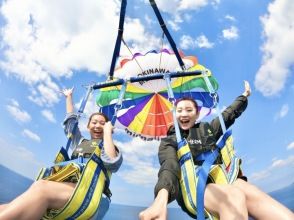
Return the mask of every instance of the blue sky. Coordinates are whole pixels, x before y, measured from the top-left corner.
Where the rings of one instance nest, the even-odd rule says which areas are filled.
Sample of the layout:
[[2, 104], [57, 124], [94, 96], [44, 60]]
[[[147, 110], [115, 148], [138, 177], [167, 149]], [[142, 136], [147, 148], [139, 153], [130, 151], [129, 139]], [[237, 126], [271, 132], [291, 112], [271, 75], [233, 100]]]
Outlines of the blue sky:
[[[243, 80], [249, 80], [253, 91], [246, 112], [238, 119], [233, 127], [236, 149], [243, 161], [243, 168], [250, 181], [268, 192], [288, 185], [294, 182], [294, 100], [294, 79], [293, 75], [294, 53], [294, 3], [290, 0], [259, 1], [247, 0], [242, 1], [222, 0], [162, 0], [157, 2], [168, 27], [178, 47], [182, 49], [186, 55], [194, 55], [198, 57], [199, 63], [212, 70], [219, 83], [220, 107], [228, 106], [243, 90]], [[65, 115], [65, 102], [59, 91], [63, 88], [75, 86], [74, 100], [77, 107], [85, 92], [84, 85], [94, 82], [104, 82], [109, 69], [118, 25], [119, 1], [86, 0], [82, 1], [70, 0], [32, 1], [7, 0], [1, 2], [0, 26], [1, 24], [0, 72], [0, 163], [23, 175], [33, 179], [41, 167], [50, 165], [60, 146], [65, 145], [66, 141], [61, 125]], [[124, 154], [124, 163], [119, 172], [113, 175], [111, 185], [114, 203], [144, 206], [151, 204], [153, 197], [153, 187], [156, 182], [158, 169], [157, 154], [158, 142], [145, 142], [130, 137], [116, 129], [114, 138]], [[145, 52], [151, 49], [161, 49], [160, 41], [161, 31], [148, 1], [140, 0], [130, 0], [128, 3], [124, 37], [133, 52]], [[85, 120], [90, 113], [98, 110], [94, 103], [95, 91], [89, 101], [81, 121], [81, 128], [84, 132]], [[126, 47], [122, 47], [122, 54], [127, 53]]]

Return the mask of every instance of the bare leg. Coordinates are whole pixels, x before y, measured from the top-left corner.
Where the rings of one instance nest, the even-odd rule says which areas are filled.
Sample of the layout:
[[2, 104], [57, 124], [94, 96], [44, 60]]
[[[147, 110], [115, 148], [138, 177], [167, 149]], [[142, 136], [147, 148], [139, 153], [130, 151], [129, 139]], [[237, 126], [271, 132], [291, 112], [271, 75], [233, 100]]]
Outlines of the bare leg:
[[7, 208], [8, 204], [3, 204], [1, 205], [0, 206], [0, 214], [1, 212], [2, 211], [6, 208]]
[[243, 180], [239, 179], [237, 179], [237, 181], [232, 185], [238, 187], [239, 189], [243, 191], [246, 196], [246, 202], [249, 214], [254, 218], [257, 219], [264, 219], [269, 220], [273, 219], [274, 220], [278, 219], [289, 220], [294, 220], [294, 216], [293, 212], [292, 212], [280, 203], [279, 202], [275, 200], [267, 194], [263, 192], [255, 186]]
[[70, 183], [62, 183], [44, 180], [40, 180], [33, 183], [33, 184], [29, 189], [6, 206], [5, 209], [0, 212], [0, 220], [14, 219], [21, 220], [37, 220], [41, 218], [48, 208], [53, 208], [57, 209], [63, 207], [69, 199], [73, 192], [76, 184]]
[[246, 201], [245, 194], [238, 188], [231, 185], [220, 185], [211, 183], [207, 185], [205, 190], [204, 201], [205, 208], [213, 213], [217, 214], [221, 220], [248, 220], [248, 212], [246, 206]]

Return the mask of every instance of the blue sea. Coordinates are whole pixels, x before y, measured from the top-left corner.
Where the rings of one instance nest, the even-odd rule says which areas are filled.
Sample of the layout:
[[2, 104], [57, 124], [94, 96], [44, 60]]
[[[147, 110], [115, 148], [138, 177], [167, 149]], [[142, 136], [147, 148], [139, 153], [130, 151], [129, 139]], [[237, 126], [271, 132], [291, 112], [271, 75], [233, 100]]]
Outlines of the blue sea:
[[[122, 220], [138, 220], [138, 216], [141, 211], [147, 208], [145, 207], [140, 207], [130, 206], [115, 204], [111, 204], [110, 208], [107, 213], [105, 217], [102, 219], [107, 220], [113, 220], [117, 219]], [[171, 220], [190, 219], [192, 219], [179, 208], [169, 208], [168, 211], [168, 219]]]
[[[1, 165], [0, 166], [0, 204], [9, 202], [14, 198], [23, 192], [32, 184], [32, 180], [20, 175]], [[142, 207], [130, 206], [118, 204], [111, 204], [110, 208], [105, 217], [104, 220], [117, 220], [115, 219], [124, 220], [137, 220], [140, 212], [147, 207]], [[282, 189], [269, 193], [273, 197], [289, 208], [294, 212], [294, 182], [292, 184]], [[168, 208], [168, 219], [171, 220], [187, 219], [191, 219], [188, 215], [182, 212], [180, 208]]]

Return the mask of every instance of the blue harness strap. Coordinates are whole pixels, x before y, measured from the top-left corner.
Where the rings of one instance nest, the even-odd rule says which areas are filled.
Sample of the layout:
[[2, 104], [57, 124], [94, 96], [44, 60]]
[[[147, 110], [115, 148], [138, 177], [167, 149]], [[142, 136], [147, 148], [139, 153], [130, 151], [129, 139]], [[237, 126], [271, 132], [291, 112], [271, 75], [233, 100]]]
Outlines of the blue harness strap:
[[199, 220], [205, 219], [204, 208], [204, 195], [205, 189], [211, 166], [213, 165], [218, 156], [221, 149], [225, 146], [227, 138], [232, 134], [232, 130], [228, 130], [222, 137], [220, 141], [217, 146], [217, 148], [212, 151], [209, 151], [199, 155], [196, 159], [197, 160], [202, 160], [204, 161], [197, 175], [198, 175], [197, 192], [196, 199], [197, 197], [197, 219], [201, 219]]
[[178, 51], [175, 43], [166, 26], [158, 8], [156, 4], [155, 0], [149, 0], [150, 4], [152, 7], [160, 25], [170, 44], [175, 54], [180, 66], [183, 69], [181, 70], [185, 70], [185, 66], [183, 61]]
[[[92, 86], [89, 86], [87, 90], [86, 94], [82, 101], [82, 102], [78, 111], [79, 115], [78, 113], [78, 118], [79, 120], [80, 114], [84, 113], [83, 112], [85, 107], [90, 94], [92, 92], [93, 88]], [[78, 120], [74, 123], [73, 129], [68, 139], [65, 150], [68, 152], [70, 146], [72, 141], [72, 135], [75, 134], [76, 130], [78, 126]]]
[[122, 0], [121, 2], [120, 17], [119, 24], [118, 33], [117, 37], [113, 54], [110, 70], [109, 75], [110, 79], [113, 79], [114, 70], [116, 62], [117, 57], [119, 56], [121, 44], [123, 33], [124, 22], [126, 9], [127, 1], [128, 0]]
[[[102, 170], [104, 172], [106, 180], [105, 181], [104, 193], [106, 194], [109, 199], [110, 199], [111, 195], [112, 195], [109, 189], [110, 181], [110, 179], [107, 171], [103, 163], [103, 162], [100, 157], [96, 157], [97, 159], [95, 160]], [[103, 139], [99, 144], [99, 148], [102, 150], [104, 143]]]
[[197, 195], [196, 194], [197, 202], [197, 219], [202, 220], [206, 219], [205, 218], [204, 209], [204, 195], [206, 184], [209, 174], [210, 169], [214, 162], [218, 156], [219, 155], [219, 151], [216, 149], [212, 151], [207, 155], [207, 156], [198, 172]]

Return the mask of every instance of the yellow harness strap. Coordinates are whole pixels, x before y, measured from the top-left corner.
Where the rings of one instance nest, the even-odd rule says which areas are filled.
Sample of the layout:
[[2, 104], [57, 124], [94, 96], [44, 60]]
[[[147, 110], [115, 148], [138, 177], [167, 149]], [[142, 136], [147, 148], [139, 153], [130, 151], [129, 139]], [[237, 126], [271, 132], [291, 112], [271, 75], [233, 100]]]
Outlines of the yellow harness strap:
[[[44, 219], [54, 219], [58, 220], [71, 219], [90, 219], [94, 215], [98, 208], [100, 202], [107, 178], [106, 175], [111, 176], [109, 171], [105, 176], [105, 170], [101, 167], [100, 150], [98, 146], [86, 164], [70, 163], [62, 167], [59, 166], [55, 166], [51, 168], [43, 168], [38, 175], [37, 179], [43, 179], [52, 181], [63, 182], [65, 181], [68, 182], [74, 178], [77, 182], [75, 189], [71, 197], [64, 207], [58, 210], [51, 209], [47, 211], [43, 218]], [[55, 162], [61, 162], [64, 158], [61, 153], [58, 153]]]
[[[202, 167], [194, 165], [193, 159], [190, 150], [189, 146], [186, 141], [184, 146], [179, 146], [177, 153], [181, 167], [180, 186], [184, 203], [186, 208], [190, 214], [197, 217], [197, 209], [196, 207], [197, 201], [196, 195], [198, 179], [197, 171]], [[236, 179], [240, 170], [241, 160], [235, 156], [233, 144], [233, 139], [231, 134], [225, 141], [225, 145], [221, 150], [221, 157], [224, 163], [220, 164], [212, 165], [210, 169], [209, 176], [211, 182], [219, 184], [229, 184], [233, 183]], [[217, 220], [218, 218], [205, 210], [205, 214], [207, 219], [213, 220]]]

